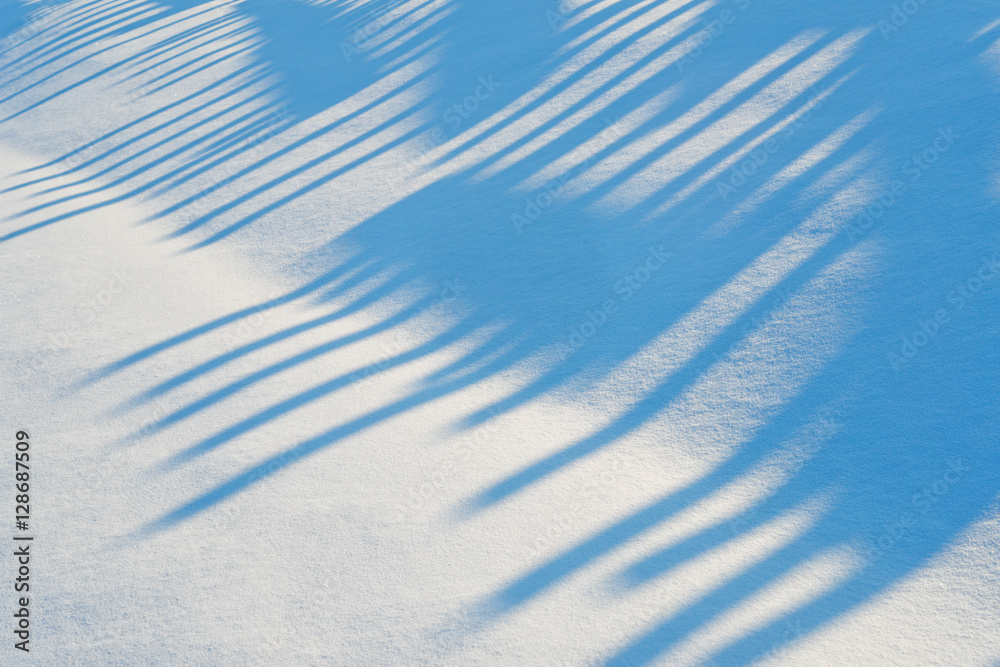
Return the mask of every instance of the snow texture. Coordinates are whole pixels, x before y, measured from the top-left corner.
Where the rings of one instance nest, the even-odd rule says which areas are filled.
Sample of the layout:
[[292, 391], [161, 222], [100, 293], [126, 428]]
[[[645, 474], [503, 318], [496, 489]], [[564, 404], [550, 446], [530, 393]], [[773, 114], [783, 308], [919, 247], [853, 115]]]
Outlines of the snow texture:
[[[14, 558], [0, 557], [2, 664], [561, 665], [1000, 665], [1000, 6], [993, 0], [316, 0], [0, 0], [0, 457], [12, 460], [17, 430], [31, 433], [31, 653], [13, 648]], [[15, 478], [0, 475], [12, 535]]]

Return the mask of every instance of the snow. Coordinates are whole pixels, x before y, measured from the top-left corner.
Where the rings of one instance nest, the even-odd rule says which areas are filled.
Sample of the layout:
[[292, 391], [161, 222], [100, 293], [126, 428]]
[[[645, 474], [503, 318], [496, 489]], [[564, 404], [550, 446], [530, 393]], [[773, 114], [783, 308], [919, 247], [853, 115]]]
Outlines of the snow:
[[[996, 665], [1000, 660], [1000, 315], [1000, 7], [987, 0], [811, 3], [782, 0], [325, 1], [0, 0], [0, 379], [0, 442], [12, 456], [18, 429], [31, 434], [31, 654], [0, 648], [0, 664], [906, 664]], [[13, 582], [15, 561], [0, 557], [0, 578]], [[13, 473], [0, 476], [13, 513]]]

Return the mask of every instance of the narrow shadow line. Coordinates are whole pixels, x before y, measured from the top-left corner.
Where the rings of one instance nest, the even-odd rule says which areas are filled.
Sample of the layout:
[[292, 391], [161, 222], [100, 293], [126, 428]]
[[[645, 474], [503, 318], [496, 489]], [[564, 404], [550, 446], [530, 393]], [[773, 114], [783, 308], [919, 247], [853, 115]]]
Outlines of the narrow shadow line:
[[[392, 328], [404, 322], [419, 312], [432, 301], [429, 297], [394, 316], [374, 326], [360, 332], [334, 340], [283, 360], [248, 375], [186, 406], [157, 422], [147, 429], [147, 433], [155, 433], [186, 419], [252, 386], [284, 371], [355, 342]], [[383, 362], [378, 362], [373, 368], [380, 368]], [[387, 368], [391, 360], [384, 362]]]
[[473, 377], [467, 377], [462, 380], [426, 388], [398, 401], [331, 429], [313, 438], [307, 440], [284, 452], [273, 456], [228, 481], [201, 495], [169, 513], [139, 529], [136, 537], [149, 537], [169, 529], [244, 490], [256, 483], [303, 459], [369, 427], [385, 421], [406, 411], [423, 405], [482, 379], [483, 375], [478, 373]]
[[809, 531], [790, 544], [780, 549], [742, 573], [665, 620], [610, 658], [605, 664], [611, 666], [631, 666], [648, 664], [677, 643], [708, 623], [720, 614], [738, 604], [821, 551], [821, 546], [811, 539], [814, 531]]
[[365, 264], [360, 256], [356, 256], [336, 269], [328, 272], [303, 286], [292, 291], [287, 294], [252, 307], [245, 308], [194, 328], [136, 352], [89, 375], [81, 384], [87, 385], [121, 371], [139, 362], [166, 350], [249, 316], [284, 305], [308, 295], [344, 276], [348, 272]]
[[[126, 407], [134, 408], [155, 398], [192, 381], [228, 363], [262, 349], [354, 314], [386, 297], [408, 282], [409, 276], [404, 272], [369, 293], [349, 304], [328, 314], [288, 328], [239, 347], [234, 350], [219, 355], [149, 389], [131, 401]], [[353, 336], [346, 336], [340, 340], [349, 339]]]
[[355, 382], [380, 372], [403, 365], [438, 350], [459, 339], [469, 331], [470, 327], [462, 325], [410, 351], [397, 355], [388, 361], [375, 363], [351, 373], [345, 374], [301, 392], [231, 426], [175, 455], [164, 465], [167, 470], [204, 454], [250, 431], [293, 411], [327, 396]]

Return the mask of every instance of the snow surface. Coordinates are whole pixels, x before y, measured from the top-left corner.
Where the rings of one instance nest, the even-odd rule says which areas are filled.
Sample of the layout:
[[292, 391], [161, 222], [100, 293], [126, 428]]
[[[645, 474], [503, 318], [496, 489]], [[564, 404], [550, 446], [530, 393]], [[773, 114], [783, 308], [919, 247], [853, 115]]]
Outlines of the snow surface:
[[[1000, 159], [1000, 5], [992, 1], [546, 0], [241, 0], [0, 0], [0, 379], [0, 443], [12, 455], [16, 430], [32, 435], [32, 652], [0, 648], [2, 664], [441, 664], [1000, 665]], [[3, 608], [10, 624], [15, 595], [4, 582]], [[2, 557], [0, 577], [13, 580], [13, 558]], [[0, 481], [13, 512], [13, 476]]]

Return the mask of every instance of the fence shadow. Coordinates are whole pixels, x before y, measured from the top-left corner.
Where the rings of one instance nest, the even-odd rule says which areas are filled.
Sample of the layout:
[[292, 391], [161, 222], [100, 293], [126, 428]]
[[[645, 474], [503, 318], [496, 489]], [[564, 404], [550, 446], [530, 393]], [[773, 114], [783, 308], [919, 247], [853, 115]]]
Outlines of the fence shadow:
[[[460, 345], [466, 353], [426, 377], [413, 393], [297, 442], [152, 521], [141, 533], [164, 531], [354, 434], [513, 369], [530, 369], [531, 381], [454, 425], [468, 429], [545, 396], [577, 397], [631, 369], [652, 386], [627, 406], [609, 406], [608, 426], [486, 487], [456, 510], [455, 522], [490, 511], [660, 419], [706, 449], [730, 452], [714, 470], [550, 557], [482, 602], [483, 624], [511, 614], [627, 544], [774, 465], [784, 471], [759, 501], [687, 538], [659, 546], [607, 583], [625, 597], [794, 514], [810, 517], [795, 536], [607, 653], [608, 663], [634, 665], [668, 658], [683, 641], [786, 578], [838, 553], [847, 565], [822, 591], [704, 657], [720, 664], [746, 664], [813, 632], [915, 572], [948, 547], [995, 502], [997, 395], [995, 375], [997, 323], [995, 193], [990, 194], [998, 105], [980, 55], [997, 39], [995, 7], [968, 1], [962, 13], [928, 4], [896, 26], [889, 8], [856, 1], [807, 9], [781, 0], [578, 3], [573, 12], [526, 2], [247, 2], [143, 5], [97, 1], [70, 3], [49, 14], [43, 29], [4, 53], [0, 116], [8, 121], [40, 111], [78, 87], [102, 78], [168, 102], [146, 110], [50, 163], [57, 176], [27, 173], [16, 187], [46, 184], [45, 194], [0, 243], [116, 201], [147, 195], [193, 251], [253, 230], [336, 181], [386, 156], [407, 155], [399, 170], [422, 185], [328, 242], [329, 255], [345, 259], [321, 267], [289, 293], [178, 334], [96, 371], [85, 383], [96, 382], [261, 312], [299, 301], [328, 306], [329, 313], [229, 349], [137, 394], [122, 410], [132, 410], [262, 350], [378, 305], [393, 304], [393, 312], [369, 328], [302, 349], [177, 408], [135, 438], [164, 431], [271, 378], [351, 344], [425, 318], [447, 293], [457, 304], [427, 340], [359, 371], [320, 380], [187, 446], [166, 465], [177, 468], [364, 379]], [[85, 68], [96, 49], [124, 54], [102, 69]]]

